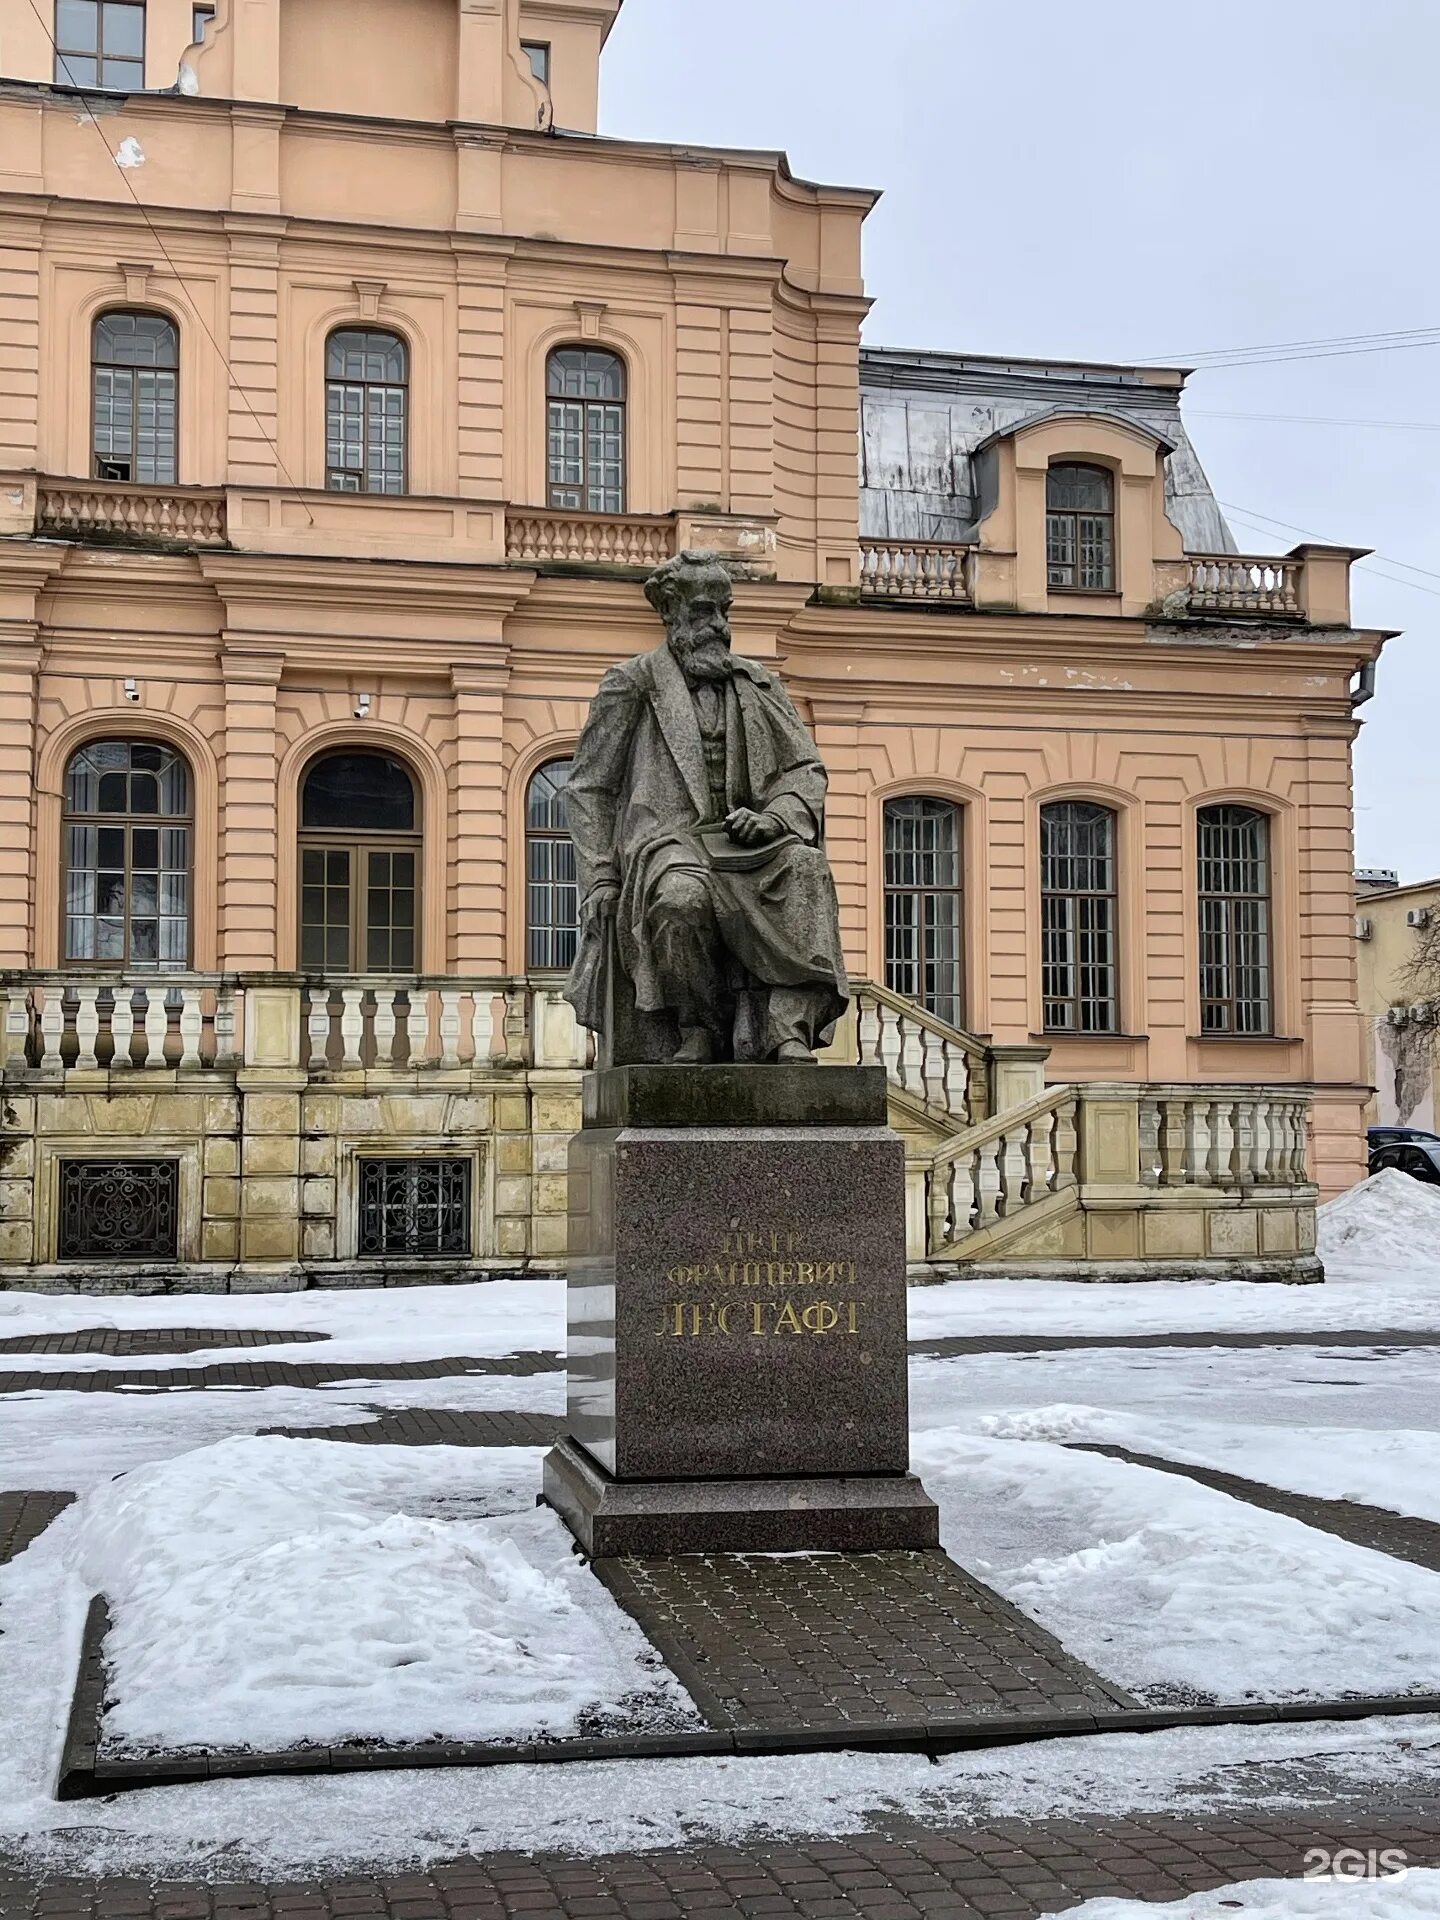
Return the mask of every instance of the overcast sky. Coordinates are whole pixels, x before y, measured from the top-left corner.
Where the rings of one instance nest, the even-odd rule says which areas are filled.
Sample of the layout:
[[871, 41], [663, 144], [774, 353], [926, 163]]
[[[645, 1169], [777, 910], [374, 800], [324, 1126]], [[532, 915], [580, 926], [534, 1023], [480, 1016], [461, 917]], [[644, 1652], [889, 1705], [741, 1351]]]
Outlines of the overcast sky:
[[1437, 345], [1309, 358], [1196, 373], [1187, 389], [1190, 432], [1243, 551], [1280, 553], [1307, 536], [1378, 550], [1355, 579], [1356, 623], [1406, 631], [1387, 647], [1357, 749], [1357, 859], [1419, 881], [1440, 870], [1440, 392], [1440, 93], [1440, 4], [1433, 0], [791, 0], [627, 0], [605, 56], [601, 128], [612, 135], [785, 149], [800, 176], [885, 190], [867, 225], [868, 344], [1065, 358], [1166, 359], [1185, 366], [1204, 351], [1436, 327]]

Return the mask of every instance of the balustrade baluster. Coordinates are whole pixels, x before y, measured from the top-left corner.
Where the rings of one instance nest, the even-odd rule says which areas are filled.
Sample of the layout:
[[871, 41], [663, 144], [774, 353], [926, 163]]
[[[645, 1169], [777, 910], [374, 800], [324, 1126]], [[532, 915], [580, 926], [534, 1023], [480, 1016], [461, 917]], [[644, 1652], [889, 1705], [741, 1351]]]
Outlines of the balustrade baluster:
[[393, 1067], [397, 1024], [395, 1004], [397, 990], [392, 986], [377, 986], [372, 989], [374, 1006], [373, 1023], [375, 1066], [380, 1069]]
[[145, 1049], [142, 1067], [152, 1070], [166, 1067], [166, 1046], [169, 1022], [165, 991], [155, 983], [147, 983], [141, 990], [144, 997], [143, 1030]]
[[480, 1072], [488, 1072], [494, 1064], [496, 1034], [495, 1011], [495, 996], [487, 986], [476, 990], [474, 997], [473, 1026], [474, 1046], [473, 1069]]
[[441, 1048], [440, 1066], [444, 1069], [457, 1070], [461, 1064], [459, 1052], [460, 1025], [459, 1008], [460, 995], [457, 990], [442, 987], [439, 991], [440, 1013], [439, 1025]]
[[236, 1055], [237, 1012], [237, 998], [235, 986], [227, 983], [221, 985], [216, 994], [214, 1021], [215, 1049], [215, 1063], [218, 1068], [233, 1062]]
[[328, 987], [311, 985], [307, 990], [308, 1003], [307, 1032], [309, 1040], [309, 1052], [308, 1069], [311, 1074], [322, 1074], [328, 1069], [331, 1028], [330, 991]]
[[42, 1069], [57, 1070], [63, 1066], [62, 1049], [65, 1023], [63, 1001], [63, 987], [54, 986], [44, 989], [44, 1000], [40, 1024], [42, 1039]]
[[1161, 1125], [1158, 1144], [1160, 1161], [1160, 1185], [1167, 1189], [1183, 1187], [1187, 1181], [1186, 1146], [1186, 1102], [1182, 1099], [1167, 1097], [1161, 1101]]
[[1185, 1155], [1186, 1184], [1204, 1186], [1211, 1185], [1209, 1170], [1210, 1133], [1209, 1126], [1209, 1103], [1197, 1097], [1187, 1096], [1184, 1103], [1185, 1109], [1186, 1142]]
[[929, 1168], [926, 1174], [927, 1252], [933, 1256], [949, 1245], [950, 1189], [954, 1176], [954, 1162], [949, 1161]]
[[97, 983], [80, 982], [74, 988], [77, 1001], [74, 1024], [77, 1042], [76, 1069], [98, 1069], [97, 1043], [100, 1026], [98, 999], [100, 989]]
[[342, 1009], [340, 1023], [340, 1032], [342, 1044], [342, 1072], [363, 1070], [364, 1004], [364, 989], [357, 987], [341, 987]]
[[129, 1069], [133, 1064], [132, 1040], [135, 1030], [133, 991], [124, 985], [114, 988], [110, 1021], [113, 1043], [111, 1069]]
[[508, 1067], [523, 1067], [531, 1063], [533, 1036], [531, 1030], [531, 997], [527, 984], [521, 983], [506, 988], [503, 1014], [504, 1050], [502, 1064]]
[[34, 1013], [34, 990], [22, 988], [10, 992], [6, 1005], [3, 1037], [0, 1042], [3, 1047], [4, 1064], [7, 1068], [22, 1069], [28, 1064], [29, 1045]]
[[1249, 1190], [1263, 1174], [1257, 1167], [1256, 1100], [1242, 1097], [1237, 1099], [1235, 1107], [1235, 1134], [1234, 1157], [1237, 1182], [1243, 1190]]
[[975, 1154], [976, 1230], [993, 1225], [1001, 1214], [1003, 1198], [1001, 1159], [1004, 1144], [1003, 1138], [977, 1148]]
[[1160, 1181], [1160, 1104], [1158, 1098], [1142, 1092], [1138, 1108], [1139, 1164], [1140, 1186], [1147, 1188], [1157, 1188]]
[[1052, 1148], [1053, 1166], [1051, 1189], [1058, 1192], [1077, 1186], [1078, 1130], [1078, 1097], [1072, 1094], [1062, 1099], [1056, 1109]]
[[204, 1014], [201, 989], [189, 986], [173, 989], [179, 1001], [179, 1027], [181, 1047], [179, 1067], [186, 1070], [198, 1070], [203, 1064], [201, 1049], [204, 1024]]
[[427, 989], [412, 985], [406, 992], [406, 1057], [410, 1068], [419, 1069], [427, 1063], [429, 1054], [430, 1007], [431, 997]]

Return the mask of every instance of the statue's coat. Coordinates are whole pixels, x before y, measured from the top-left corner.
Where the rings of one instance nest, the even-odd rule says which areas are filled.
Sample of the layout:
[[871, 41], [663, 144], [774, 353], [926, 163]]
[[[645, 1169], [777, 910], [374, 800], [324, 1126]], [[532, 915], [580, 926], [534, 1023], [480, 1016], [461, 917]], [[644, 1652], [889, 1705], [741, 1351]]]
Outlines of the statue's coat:
[[[693, 829], [713, 818], [695, 704], [668, 643], [609, 670], [600, 685], [575, 757], [567, 789], [569, 828], [575, 844], [582, 901], [604, 883], [621, 889], [616, 924], [618, 952], [641, 1012], [658, 1012], [664, 1004], [649, 950], [650, 903], [662, 875], [682, 868], [707, 874], [722, 935], [733, 958], [757, 981], [769, 987], [817, 987], [827, 993], [822, 1045], [848, 1002], [834, 885], [824, 851], [825, 770], [809, 734], [778, 679], [754, 661], [731, 655], [732, 675], [724, 688], [727, 705], [727, 805], [776, 814], [794, 836], [752, 871], [713, 873]], [[604, 1031], [604, 932], [593, 918], [587, 925], [566, 992], [584, 1026]]]

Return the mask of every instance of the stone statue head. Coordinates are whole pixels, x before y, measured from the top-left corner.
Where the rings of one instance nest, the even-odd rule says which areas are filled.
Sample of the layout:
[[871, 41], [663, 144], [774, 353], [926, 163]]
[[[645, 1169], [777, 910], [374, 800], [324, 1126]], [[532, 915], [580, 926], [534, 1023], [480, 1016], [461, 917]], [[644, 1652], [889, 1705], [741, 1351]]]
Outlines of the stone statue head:
[[686, 550], [665, 563], [645, 582], [646, 597], [665, 623], [668, 643], [687, 680], [722, 682], [731, 675], [729, 613], [733, 595], [730, 574], [714, 552]]

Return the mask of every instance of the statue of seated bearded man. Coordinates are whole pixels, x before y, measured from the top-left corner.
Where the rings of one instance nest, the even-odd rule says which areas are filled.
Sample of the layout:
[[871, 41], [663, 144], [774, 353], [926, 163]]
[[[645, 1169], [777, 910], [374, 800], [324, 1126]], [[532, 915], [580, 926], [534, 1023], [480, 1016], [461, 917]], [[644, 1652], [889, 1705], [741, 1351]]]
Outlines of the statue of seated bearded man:
[[729, 573], [714, 554], [686, 552], [662, 566], [646, 583], [646, 596], [666, 624], [665, 644], [607, 672], [594, 699], [567, 787], [569, 827], [576, 851], [581, 902], [581, 946], [565, 992], [582, 1023], [602, 1036], [601, 1062], [811, 1061], [848, 1003], [835, 888], [823, 847], [826, 776], [814, 744], [774, 672], [731, 652]]

